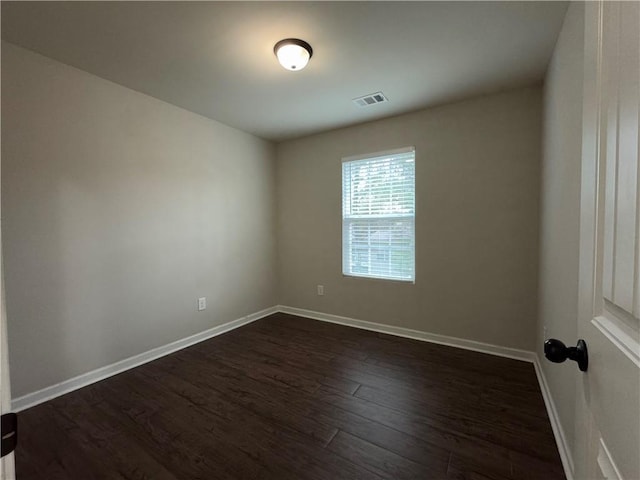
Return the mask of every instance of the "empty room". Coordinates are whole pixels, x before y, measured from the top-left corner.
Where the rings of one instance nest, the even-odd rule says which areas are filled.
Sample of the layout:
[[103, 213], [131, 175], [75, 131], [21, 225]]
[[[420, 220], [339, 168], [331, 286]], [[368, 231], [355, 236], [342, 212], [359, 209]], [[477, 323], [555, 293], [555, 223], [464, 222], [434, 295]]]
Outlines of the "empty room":
[[468, 1], [417, 2], [1, 1], [1, 239], [2, 269], [0, 411], [2, 418], [2, 479], [300, 480], [379, 479], [535, 480], [574, 479], [640, 480], [640, 2]]

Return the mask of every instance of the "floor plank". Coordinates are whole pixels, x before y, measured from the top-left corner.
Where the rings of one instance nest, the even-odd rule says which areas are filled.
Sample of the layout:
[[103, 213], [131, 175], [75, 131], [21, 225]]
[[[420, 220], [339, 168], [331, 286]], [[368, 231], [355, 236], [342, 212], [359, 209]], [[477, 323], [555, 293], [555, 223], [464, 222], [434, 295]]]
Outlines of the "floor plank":
[[528, 363], [276, 313], [269, 317], [32, 408], [20, 413], [20, 443], [15, 455], [19, 479], [280, 479], [284, 480], [391, 479], [565, 479], [533, 367]]
[[362, 439], [344, 432], [339, 432], [328, 445], [328, 449], [340, 456], [345, 458], [385, 478], [393, 480], [401, 480], [427, 478], [442, 478], [446, 473], [447, 462], [438, 463], [434, 462], [430, 465], [420, 464], [388, 450], [377, 446]]

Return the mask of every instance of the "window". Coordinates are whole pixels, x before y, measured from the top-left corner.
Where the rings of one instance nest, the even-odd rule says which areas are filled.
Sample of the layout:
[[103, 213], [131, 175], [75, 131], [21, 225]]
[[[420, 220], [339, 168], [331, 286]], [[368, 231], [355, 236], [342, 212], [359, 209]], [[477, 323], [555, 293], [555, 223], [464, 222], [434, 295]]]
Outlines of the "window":
[[409, 281], [414, 281], [415, 277], [415, 152], [413, 146], [393, 151], [363, 156], [343, 158], [342, 167], [343, 251], [343, 275]]

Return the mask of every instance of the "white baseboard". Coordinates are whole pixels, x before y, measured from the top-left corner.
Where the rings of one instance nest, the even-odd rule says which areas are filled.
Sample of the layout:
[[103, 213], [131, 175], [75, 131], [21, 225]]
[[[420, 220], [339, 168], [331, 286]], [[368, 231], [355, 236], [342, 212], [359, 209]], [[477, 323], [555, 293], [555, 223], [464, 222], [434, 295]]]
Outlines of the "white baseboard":
[[563, 427], [560, 421], [558, 413], [539, 359], [538, 355], [534, 353], [534, 366], [541, 390], [554, 435], [561, 459], [567, 480], [574, 480], [574, 464], [572, 454], [567, 442]]
[[499, 356], [522, 361], [533, 362], [536, 354], [530, 351], [511, 348], [464, 339], [393, 326], [366, 321], [330, 314], [281, 305], [278, 308], [280, 312], [332, 323], [408, 338], [433, 343]]
[[278, 312], [278, 307], [271, 307], [263, 310], [223, 324], [193, 335], [170, 343], [83, 374], [37, 391], [12, 399], [12, 410], [16, 412], [20, 411], [89, 385], [122, 372], [149, 362], [195, 344], [232, 330]]

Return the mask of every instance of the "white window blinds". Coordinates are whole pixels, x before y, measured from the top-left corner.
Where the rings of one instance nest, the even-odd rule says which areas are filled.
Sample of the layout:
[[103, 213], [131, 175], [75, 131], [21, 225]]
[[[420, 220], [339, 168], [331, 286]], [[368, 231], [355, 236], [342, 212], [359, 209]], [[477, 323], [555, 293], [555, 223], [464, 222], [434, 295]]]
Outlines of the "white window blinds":
[[408, 281], [415, 281], [415, 152], [413, 147], [393, 151], [343, 159], [342, 170], [343, 240], [343, 274], [347, 275]]

